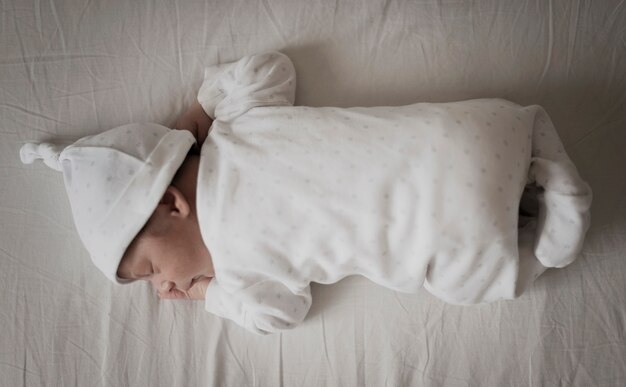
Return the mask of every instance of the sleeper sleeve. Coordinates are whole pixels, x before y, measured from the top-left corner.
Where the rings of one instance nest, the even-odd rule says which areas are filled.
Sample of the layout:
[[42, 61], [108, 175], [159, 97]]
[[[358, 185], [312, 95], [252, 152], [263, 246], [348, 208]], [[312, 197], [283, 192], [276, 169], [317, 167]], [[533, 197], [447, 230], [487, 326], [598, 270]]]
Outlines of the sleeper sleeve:
[[311, 304], [310, 286], [308, 285], [304, 288], [294, 292], [281, 283], [270, 280], [262, 281], [244, 289], [233, 293], [229, 293], [219, 286], [218, 282], [213, 279], [208, 286], [205, 299], [205, 309], [211, 313], [230, 320], [250, 331], [260, 335], [264, 335], [294, 328], [303, 321], [307, 314]]
[[291, 61], [286, 55], [273, 51], [264, 53], [247, 56], [235, 62], [207, 67], [204, 73], [204, 80], [198, 93], [198, 101], [209, 116], [214, 119], [227, 122], [243, 114], [252, 108], [260, 106], [278, 106], [293, 105], [295, 97], [295, 70]]
[[568, 156], [556, 131], [549, 117], [542, 107], [534, 105], [528, 108], [535, 113], [532, 137], [532, 148], [531, 163], [529, 169], [529, 180], [544, 189], [537, 197], [539, 206], [534, 252], [539, 261], [546, 267], [563, 267], [574, 261], [581, 252], [585, 235], [590, 226], [590, 208], [592, 200], [592, 191], [589, 185], [582, 179], [573, 163]]

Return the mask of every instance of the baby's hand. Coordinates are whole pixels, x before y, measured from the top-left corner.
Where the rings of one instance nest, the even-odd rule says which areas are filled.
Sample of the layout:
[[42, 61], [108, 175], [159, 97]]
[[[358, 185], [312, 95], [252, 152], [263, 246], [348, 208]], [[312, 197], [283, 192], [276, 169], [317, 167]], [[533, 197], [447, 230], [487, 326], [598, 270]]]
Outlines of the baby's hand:
[[177, 120], [173, 128], [180, 130], [188, 130], [193, 134], [197, 141], [198, 147], [201, 147], [207, 136], [213, 120], [208, 116], [198, 101], [196, 100], [187, 111], [182, 114]]
[[211, 278], [204, 278], [196, 282], [186, 291], [179, 290], [174, 288], [168, 291], [157, 291], [159, 298], [164, 299], [179, 300], [177, 299], [192, 300], [204, 300], [206, 291]]

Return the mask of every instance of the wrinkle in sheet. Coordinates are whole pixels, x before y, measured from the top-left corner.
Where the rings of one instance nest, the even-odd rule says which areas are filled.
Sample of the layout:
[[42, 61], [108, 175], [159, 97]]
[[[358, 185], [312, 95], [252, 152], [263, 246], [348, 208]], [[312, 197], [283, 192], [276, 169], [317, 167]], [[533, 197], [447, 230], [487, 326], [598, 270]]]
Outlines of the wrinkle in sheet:
[[626, 104], [626, 94], [618, 99], [614, 104], [606, 109], [602, 117], [598, 118], [596, 122], [582, 137], [575, 139], [569, 147], [573, 149], [576, 149], [582, 145], [593, 136], [597, 136], [600, 132], [621, 131], [623, 130], [623, 126], [619, 125], [610, 125], [615, 122], [619, 123], [622, 122], [626, 122], [626, 117], [613, 121], [611, 119], [614, 115], [620, 116], [620, 111]]
[[282, 29], [278, 20], [274, 14], [271, 6], [267, 0], [262, 0], [261, 3], [264, 11], [275, 30], [278, 35], [281, 39], [284, 45], [290, 41], [286, 37]]
[[431, 358], [430, 354], [432, 353], [431, 351], [431, 347], [429, 339], [429, 333], [427, 329], [424, 329], [423, 332], [427, 333], [423, 335], [424, 339], [425, 350], [420, 353], [425, 354], [426, 358], [424, 360], [424, 366], [422, 371], [422, 375], [425, 375], [427, 371], [430, 367]]
[[179, 5], [178, 0], [174, 1], [175, 15], [175, 27], [174, 25], [175, 32], [175, 41], [176, 43], [174, 48], [176, 52], [177, 56], [179, 79], [180, 84], [184, 83], [183, 63], [182, 48], [184, 45], [181, 37], [181, 33], [180, 26], [183, 24], [180, 16]]
[[[64, 32], [56, 10], [55, 0], [49, 0], [50, 8], [51, 12], [53, 16], [57, 27], [55, 31], [51, 35], [55, 35], [58, 31], [61, 44], [62, 51], [65, 52], [67, 51]], [[36, 0], [37, 4], [37, 8], [40, 8], [41, 4], [40, 5], [40, 0]], [[49, 43], [51, 44], [52, 40], [50, 38]], [[51, 48], [49, 44], [48, 49]]]
[[[513, 43], [513, 39], [516, 35], [516, 31], [521, 31], [524, 25], [518, 26], [518, 24], [521, 24], [520, 17], [524, 15], [526, 11], [523, 7], [518, 7], [514, 12], [514, 18], [510, 28], [510, 38]], [[509, 44], [509, 54], [511, 58], [518, 58], [521, 52], [517, 46], [513, 44]]]
[[[231, 359], [235, 361], [242, 375], [247, 375], [246, 370], [241, 360], [238, 355], [238, 351], [236, 349], [231, 340], [230, 335], [225, 333], [225, 334], [220, 335], [220, 342], [225, 344], [226, 348], [231, 355]], [[249, 358], [249, 352], [246, 346], [246, 358]], [[222, 348], [222, 345], [217, 345], [221, 348]]]
[[[584, 323], [586, 325], [593, 321], [593, 325], [600, 328], [602, 332], [607, 332], [608, 337], [603, 338], [603, 342], [596, 344], [600, 346], [616, 344], [610, 340], [624, 341], [623, 332], [618, 329], [625, 326], [626, 318], [626, 311], [622, 310], [621, 311], [613, 310], [612, 313], [603, 313], [603, 311], [610, 310], [610, 304], [619, 303], [620, 290], [615, 287], [611, 287], [612, 281], [607, 281], [605, 274], [596, 269], [592, 269], [589, 276], [585, 281], [591, 285], [589, 289], [602, 289], [602, 292], [591, 292], [581, 285], [581, 305], [584, 305], [586, 311]], [[615, 279], [624, 278], [623, 271], [620, 275], [615, 275]], [[576, 349], [584, 349], [588, 346], [584, 346]], [[615, 333], [614, 337], [610, 337], [612, 332]]]
[[96, 369], [101, 369], [102, 365], [98, 361], [91, 353], [81, 346], [76, 343], [70, 338], [64, 341], [64, 342], [70, 345], [79, 350], [79, 352], [83, 354], [83, 357], [85, 357], [90, 360], [90, 362], [94, 365]]
[[621, 11], [620, 8], [624, 5], [624, 0], [621, 0], [619, 4], [617, 4], [610, 14], [607, 19], [609, 19], [603, 24], [604, 28], [602, 32], [605, 37], [609, 37], [613, 35], [618, 31], [624, 34], [624, 15], [616, 15]]
[[584, 364], [580, 359], [575, 352], [569, 352], [571, 360], [575, 365], [572, 376], [566, 375], [564, 378], [566, 384], [572, 386], [577, 385], [581, 385], [590, 386], [597, 385], [597, 381], [593, 379], [592, 373], [587, 370]]
[[90, 6], [91, 5], [93, 0], [86, 0], [85, 4], [82, 7], [80, 13], [77, 20], [75, 24], [77, 31], [84, 17], [86, 11]]
[[[92, 103], [93, 99], [85, 98], [86, 95], [89, 95], [93, 97], [94, 93], [95, 92], [93, 88], [87, 91], [73, 91], [61, 89], [54, 86], [50, 86], [49, 89], [60, 93], [50, 98], [53, 100], [58, 99], [65, 99], [73, 97], [79, 97], [83, 101]], [[104, 91], [112, 91], [117, 89], [117, 87], [107, 87], [101, 88], [97, 91], [103, 92]], [[70, 124], [66, 122], [59, 121], [59, 123], [63, 123], [65, 126]]]
[[22, 365], [17, 365], [5, 362], [0, 362], [0, 366], [6, 366], [12, 368], [14, 368], [22, 372], [24, 383], [28, 380], [27, 375], [37, 376], [37, 377], [41, 378], [42, 376], [41, 374], [28, 369], [26, 367], [27, 363], [26, 354], [25, 352]]
[[[35, 84], [34, 67], [31, 60], [31, 66], [28, 65], [26, 60], [21, 62], [24, 66], [25, 72], [28, 76], [29, 85], [31, 89], [33, 95], [37, 95], [35, 92]], [[27, 50], [25, 49], [25, 45], [22, 39], [22, 35], [18, 27], [18, 23], [14, 19], [14, 29], [15, 35], [18, 41], [22, 58], [27, 57]]]
[[333, 13], [331, 20], [330, 32], [331, 31], [333, 35], [334, 34], [336, 30], [338, 13], [338, 6], [339, 0], [334, 0], [334, 3], [332, 7]]
[[23, 113], [29, 116], [35, 117], [51, 121], [58, 124], [67, 125], [68, 123], [57, 119], [53, 117], [49, 117], [43, 114], [36, 111], [27, 109], [21, 106], [11, 104], [7, 103], [1, 103], [0, 107], [4, 107], [10, 109]]
[[[124, 92], [124, 97], [125, 101], [124, 106], [128, 114], [128, 121], [133, 122], [135, 121], [133, 112], [130, 107], [132, 106], [132, 102], [129, 94], [128, 93], [128, 85], [125, 81], [120, 81], [117, 83], [121, 86], [121, 90]], [[92, 101], [93, 103], [93, 111], [96, 118], [96, 122], [98, 123], [98, 127], [102, 127], [100, 120], [100, 116], [98, 107], [96, 105], [96, 97], [95, 99], [97, 89], [93, 78], [91, 78], [90, 81], [91, 88], [93, 92], [94, 97]], [[111, 65], [117, 72], [118, 78], [119, 80], [124, 80], [124, 74], [120, 73], [121, 69], [117, 66], [111, 63]]]
[[89, 93], [92, 97], [86, 101], [91, 102], [92, 107], [93, 115], [96, 119], [96, 123], [100, 126], [99, 122], [98, 109], [96, 105], [95, 97], [96, 89], [94, 84], [96, 77], [90, 69], [88, 65], [83, 62], [85, 61], [81, 59], [81, 63], [82, 62], [89, 75], [89, 83], [90, 89]]
[[[28, 335], [28, 328], [30, 328], [26, 323], [32, 321], [30, 317], [30, 307], [31, 303], [28, 300], [26, 292], [22, 292], [21, 303], [23, 307], [23, 320], [19, 322], [22, 328], [22, 338], [21, 342], [23, 351], [23, 363], [21, 368], [24, 370], [23, 377], [24, 385], [27, 381], [27, 374], [33, 374], [39, 376], [39, 383], [43, 382], [41, 373], [27, 372], [30, 366], [29, 363], [29, 354], [33, 356], [34, 364], [35, 368], [39, 364], [41, 364], [41, 359], [37, 359], [38, 351], [39, 348], [33, 345]], [[17, 321], [18, 315], [16, 315], [16, 323]]]
[[[252, 381], [256, 386], [256, 374], [255, 361], [248, 361], [252, 357], [250, 354], [250, 347], [246, 345], [244, 348], [245, 354], [242, 354], [242, 351], [236, 349], [241, 347], [234, 343], [231, 337], [231, 333], [229, 329], [220, 329], [220, 333], [215, 337], [211, 337], [215, 342], [210, 349], [215, 349], [213, 369], [222, 371], [229, 367], [225, 366], [235, 364], [239, 370], [240, 374], [244, 377], [243, 385], [250, 386]], [[213, 373], [212, 385], [221, 385], [224, 381], [224, 375]], [[243, 362], [247, 362], [247, 366], [244, 366]]]
[[566, 78], [569, 79], [571, 71], [571, 66], [573, 58], [573, 53], [575, 49], [578, 30], [580, 17], [580, 0], [575, 0], [570, 4], [571, 8], [569, 26], [568, 37], [568, 41], [566, 59]]
[[[258, 386], [257, 385], [257, 380], [258, 380], [254, 361], [250, 361], [249, 349], [250, 348], [246, 347], [246, 359], [247, 359], [250, 366], [248, 371], [244, 370], [242, 366], [241, 368], [242, 372], [246, 377], [246, 385], [248, 385], [251, 383], [248, 381], [252, 380], [253, 384], [254, 387]], [[248, 376], [248, 372], [250, 372], [250, 376]], [[238, 364], [241, 366], [241, 363]]]
[[329, 354], [328, 351], [328, 339], [326, 333], [326, 327], [325, 314], [323, 311], [320, 318], [321, 322], [322, 340], [324, 348], [324, 354], [326, 363], [329, 371], [330, 371], [331, 375], [328, 376], [334, 376], [334, 368], [330, 360]]
[[489, 22], [489, 26], [487, 32], [487, 36], [494, 36], [493, 30], [494, 31], [495, 29], [496, 31], [495, 26], [498, 20], [500, 20], [498, 17], [500, 13], [499, 9], [500, 3], [501, 2], [494, 2], [494, 5], [495, 9], [493, 9], [490, 13], [491, 17]]
[[385, 1], [382, 7], [382, 11], [376, 13], [379, 19], [374, 37], [376, 43], [374, 46], [373, 55], [367, 59], [369, 59], [368, 64], [370, 64], [374, 61], [376, 61], [379, 52], [378, 47], [384, 47], [383, 41], [383, 37], [384, 31], [387, 31], [384, 26], [388, 23], [389, 15], [389, 8], [392, 0], [385, 0]]
[[283, 340], [283, 333], [281, 332], [279, 333], [278, 344], [279, 357], [278, 362], [278, 375], [279, 387], [280, 387], [284, 386], [283, 375], [284, 377], [283, 351], [284, 353]]
[[400, 306], [405, 313], [405, 315], [410, 317], [410, 313], [409, 312], [404, 305], [400, 299], [396, 291], [393, 294], [397, 304]]
[[[437, 363], [437, 359], [432, 359], [431, 355], [437, 346], [435, 343], [442, 343], [446, 337], [445, 334], [445, 325], [446, 305], [442, 304], [428, 304], [424, 314], [426, 318], [418, 320], [421, 324], [422, 329], [421, 332], [424, 342], [425, 350], [419, 352], [419, 354], [426, 357], [424, 361], [425, 363], [421, 373], [422, 376], [430, 380], [432, 379], [429, 374], [434, 371], [431, 369], [436, 369]], [[436, 308], [433, 314], [432, 312]]]
[[153, 55], [148, 54], [141, 46], [134, 37], [130, 34], [125, 33], [125, 37], [128, 38], [138, 52], [140, 53], [142, 57], [148, 60], [152, 66], [156, 66], [157, 63], [168, 69], [172, 71], [180, 71], [180, 64], [178, 69], [172, 64], [164, 60], [161, 56], [157, 54]]
[[365, 323], [365, 318], [361, 309], [357, 308], [355, 303], [353, 310], [354, 311], [353, 316], [353, 340], [354, 344], [353, 352], [353, 356], [356, 362], [354, 368], [356, 372], [355, 376], [355, 385], [360, 386], [365, 386], [366, 382], [364, 366], [365, 358], [365, 331], [364, 327]]
[[68, 60], [79, 59], [98, 59], [108, 57], [119, 58], [119, 55], [109, 54], [89, 54], [53, 53], [47, 54], [29, 56], [21, 56], [15, 59], [8, 59], [0, 60], [0, 65], [11, 64], [22, 64], [28, 61], [32, 64], [43, 64], [55, 62], [64, 62]]
[[537, 88], [542, 84], [547, 74], [552, 61], [553, 48], [554, 42], [553, 21], [554, 17], [553, 10], [553, 0], [548, 0], [548, 13], [547, 17], [548, 27], [548, 31], [547, 52], [543, 70], [540, 78], [537, 83]]
[[[148, 347], [152, 347], [149, 338], [144, 338], [139, 334], [135, 332], [126, 324], [120, 320], [116, 318], [113, 314], [109, 313], [108, 315], [109, 325], [109, 331], [111, 331], [112, 323], [116, 324], [121, 328], [122, 328], [124, 333], [128, 333], [129, 334], [144, 345]], [[174, 324], [170, 324], [170, 335], [173, 328]]]
[[42, 42], [44, 41], [44, 35], [42, 26], [41, 11], [41, 5], [39, 0], [35, 1], [37, 3], [35, 7], [32, 8], [34, 8], [35, 18], [35, 24], [36, 28], [39, 33], [39, 37]]

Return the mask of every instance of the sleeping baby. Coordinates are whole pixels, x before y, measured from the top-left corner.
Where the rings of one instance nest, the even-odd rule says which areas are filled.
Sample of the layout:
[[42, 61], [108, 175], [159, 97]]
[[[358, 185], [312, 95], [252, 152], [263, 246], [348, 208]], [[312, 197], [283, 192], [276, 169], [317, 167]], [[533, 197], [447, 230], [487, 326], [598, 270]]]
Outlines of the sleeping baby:
[[[358, 108], [317, 108], [293, 106], [296, 80], [292, 62], [282, 53], [270, 52], [245, 57], [236, 62], [207, 68], [195, 105], [178, 120], [176, 131], [157, 124], [131, 124], [81, 139], [66, 148], [49, 144], [25, 144], [20, 151], [23, 163], [41, 159], [50, 167], [62, 171], [77, 230], [95, 265], [113, 282], [125, 284], [140, 279], [150, 281], [162, 299], [204, 299], [206, 311], [233, 321], [254, 333], [265, 334], [293, 328], [303, 321], [311, 305], [310, 283], [332, 284], [349, 275], [359, 275], [397, 292], [416, 293], [422, 287], [445, 302], [466, 305], [518, 298], [546, 268], [567, 266], [579, 255], [590, 220], [591, 191], [572, 164], [546, 112], [539, 106], [523, 107], [503, 99], [483, 99], [449, 103], [419, 103], [407, 106]], [[524, 192], [536, 191], [535, 205]]]

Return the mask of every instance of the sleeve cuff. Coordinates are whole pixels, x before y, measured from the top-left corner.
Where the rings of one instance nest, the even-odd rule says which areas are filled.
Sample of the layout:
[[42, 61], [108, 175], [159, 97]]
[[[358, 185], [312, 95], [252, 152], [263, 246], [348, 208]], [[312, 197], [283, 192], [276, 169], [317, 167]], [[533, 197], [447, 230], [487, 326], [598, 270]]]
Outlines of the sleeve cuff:
[[231, 320], [240, 325], [243, 325], [245, 317], [243, 305], [237, 298], [223, 290], [219, 285], [218, 281], [213, 277], [208, 286], [205, 295], [205, 310], [210, 313]]
[[210, 118], [215, 119], [215, 110], [218, 103], [225, 98], [225, 90], [219, 86], [219, 81], [221, 77], [234, 63], [227, 63], [218, 65], [206, 67], [204, 71], [204, 80], [198, 92], [197, 100], [203, 108], [206, 113]]

